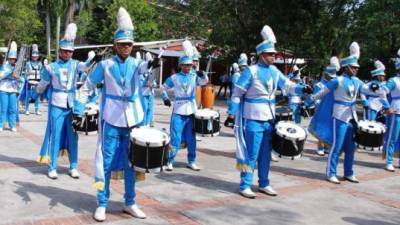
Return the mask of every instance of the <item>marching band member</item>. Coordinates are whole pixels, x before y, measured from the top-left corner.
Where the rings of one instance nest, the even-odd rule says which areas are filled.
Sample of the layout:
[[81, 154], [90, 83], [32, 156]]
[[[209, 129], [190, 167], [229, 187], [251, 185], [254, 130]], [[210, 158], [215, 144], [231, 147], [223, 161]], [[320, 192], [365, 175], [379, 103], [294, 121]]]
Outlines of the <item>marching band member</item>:
[[[395, 66], [397, 73], [397, 75], [388, 80], [385, 86], [389, 95], [389, 98], [391, 106], [391, 110], [388, 111], [388, 118], [386, 122], [387, 128], [387, 133], [385, 138], [384, 151], [386, 159], [386, 170], [393, 172], [395, 171], [393, 164], [395, 152], [399, 153], [400, 149], [400, 142], [399, 144], [400, 136], [400, 48], [397, 53], [398, 57], [395, 61]], [[400, 160], [399, 165], [400, 167]]]
[[76, 102], [75, 113], [82, 116], [84, 113], [84, 105], [86, 104], [88, 95], [95, 89], [97, 84], [104, 82], [104, 86], [102, 90], [102, 99], [99, 118], [101, 118], [97, 146], [95, 164], [96, 162], [95, 183], [97, 190], [97, 207], [93, 216], [96, 221], [103, 221], [106, 219], [106, 210], [110, 193], [110, 180], [112, 176], [112, 172], [123, 172], [125, 188], [125, 205], [123, 209], [124, 212], [138, 218], [146, 218], [145, 214], [138, 206], [135, 201], [135, 170], [130, 166], [128, 157], [130, 134], [131, 129], [140, 126], [144, 118], [143, 105], [143, 97], [140, 82], [140, 74], [144, 73], [151, 67], [158, 63], [158, 59], [154, 60], [150, 63], [131, 57], [134, 41], [133, 24], [130, 16], [124, 8], [120, 8], [117, 16], [118, 28], [114, 35], [114, 47], [117, 54], [111, 58], [106, 59], [98, 63], [95, 69], [88, 78], [79, 91], [78, 101]]
[[[232, 72], [231, 79], [231, 84], [230, 95], [227, 101], [228, 109], [232, 103], [231, 101], [231, 97], [233, 93], [235, 86], [240, 76], [240, 69], [238, 64], [237, 63], [233, 63], [231, 69], [231, 74]], [[226, 127], [230, 127], [233, 128], [234, 126], [234, 124], [232, 123], [226, 123], [224, 124]]]
[[[373, 93], [370, 95], [365, 96], [366, 100], [362, 103], [364, 103], [365, 112], [364, 119], [368, 120], [372, 120], [375, 121], [379, 112], [382, 110], [383, 106], [379, 98], [379, 95]], [[376, 69], [372, 70], [371, 73], [372, 77], [372, 81], [366, 84], [370, 87], [371, 90], [376, 90], [383, 86], [384, 86], [385, 74], [385, 68], [384, 64], [380, 61], [376, 60], [374, 64], [376, 68]]]
[[199, 85], [206, 85], [208, 81], [208, 77], [203, 73], [198, 71], [194, 74], [192, 69], [193, 63], [193, 48], [190, 41], [186, 40], [183, 44], [185, 55], [180, 57], [179, 62], [181, 69], [181, 71], [169, 77], [162, 86], [162, 94], [161, 96], [166, 106], [171, 106], [171, 102], [168, 97], [167, 90], [172, 89], [174, 90], [175, 98], [171, 120], [171, 150], [169, 154], [169, 161], [167, 165], [167, 170], [172, 172], [176, 156], [179, 150], [183, 134], [184, 136], [188, 151], [188, 162], [187, 167], [193, 170], [197, 171], [201, 169], [196, 164], [196, 139], [193, 127], [194, 123], [194, 115], [197, 111], [196, 100], [196, 87]]
[[25, 96], [24, 100], [25, 110], [25, 114], [28, 115], [30, 114], [29, 109], [30, 98], [34, 100], [35, 113], [36, 115], [40, 115], [41, 114], [40, 109], [40, 98], [35, 89], [36, 89], [36, 84], [32, 82], [39, 82], [40, 80], [40, 74], [43, 67], [42, 63], [38, 60], [39, 58], [39, 52], [37, 44], [33, 44], [32, 47], [31, 61], [27, 62], [25, 66], [26, 83], [25, 90]]
[[63, 39], [59, 41], [60, 51], [60, 59], [46, 66], [41, 75], [41, 79], [36, 88], [37, 93], [42, 94], [46, 89], [48, 85], [50, 89], [49, 110], [49, 117], [43, 144], [38, 161], [42, 163], [49, 163], [48, 177], [52, 179], [57, 179], [58, 155], [66, 153], [60, 151], [61, 146], [65, 147], [63, 142], [68, 143], [67, 150], [70, 163], [69, 174], [72, 178], [79, 178], [79, 173], [77, 168], [78, 164], [78, 137], [72, 126], [72, 110], [74, 102], [76, 87], [76, 82], [79, 72], [88, 68], [94, 56], [94, 52], [90, 53], [88, 59], [85, 63], [72, 59], [74, 48], [74, 41], [76, 36], [77, 28], [75, 24], [72, 23], [67, 26]]
[[[337, 166], [340, 152], [343, 148], [345, 150], [344, 169], [344, 179], [355, 183], [359, 182], [355, 175], [353, 169], [355, 144], [353, 135], [357, 128], [357, 122], [356, 105], [355, 105], [357, 96], [361, 93], [367, 94], [372, 92], [361, 80], [356, 77], [359, 69], [358, 59], [360, 55], [360, 50], [359, 45], [355, 42], [353, 42], [350, 47], [350, 56], [341, 60], [341, 67], [344, 71], [343, 75], [329, 81], [318, 93], [311, 95], [307, 101], [306, 105], [310, 105], [311, 102], [321, 98], [330, 92], [333, 92], [333, 103], [332, 110], [325, 112], [329, 119], [332, 113], [333, 120], [331, 119], [332, 124], [328, 127], [324, 128], [326, 132], [332, 132], [328, 137], [327, 143], [332, 145], [329, 155], [326, 172], [327, 180], [338, 185], [340, 182], [337, 177]], [[389, 107], [384, 91], [380, 90], [376, 92], [380, 93], [380, 97], [386, 108]]]
[[[301, 99], [301, 95], [297, 94], [290, 94], [289, 92], [289, 106], [292, 111], [294, 118], [294, 120], [296, 124], [300, 124], [301, 122], [301, 104], [302, 100]], [[292, 73], [290, 73], [288, 77], [292, 82], [301, 84], [302, 80], [301, 80], [299, 68], [298, 68], [296, 64], [295, 66], [294, 64]]]
[[[329, 145], [325, 142], [326, 138], [326, 127], [331, 127], [331, 117], [326, 117], [326, 111], [332, 111], [333, 101], [333, 93], [331, 92], [321, 98], [315, 101], [316, 106], [316, 110], [314, 115], [311, 120], [308, 129], [312, 135], [316, 137], [318, 141], [318, 145], [317, 154], [324, 157], [325, 152], [328, 152]], [[336, 78], [336, 73], [340, 70], [340, 66], [339, 61], [337, 57], [333, 56], [330, 60], [330, 65], [324, 68], [322, 77], [320, 82], [317, 83], [314, 87], [314, 94], [318, 93], [318, 92], [324, 88], [329, 81]], [[328, 123], [328, 125], [325, 124]]]
[[[242, 72], [238, 81], [232, 97], [232, 104], [229, 110], [228, 122], [236, 119], [235, 124], [235, 134], [237, 146], [236, 158], [237, 162], [236, 168], [240, 170], [240, 194], [245, 197], [250, 198], [255, 198], [256, 194], [250, 188], [253, 181], [253, 173], [258, 163], [259, 191], [268, 195], [275, 196], [278, 194], [270, 185], [268, 177], [271, 155], [271, 141], [275, 120], [275, 93], [278, 87], [285, 90], [289, 93], [296, 93], [301, 94], [305, 88], [290, 81], [273, 65], [276, 51], [274, 46], [276, 42], [275, 36], [271, 28], [266, 25], [261, 32], [264, 41], [256, 47], [256, 51], [259, 58], [258, 63], [247, 68]], [[243, 126], [245, 127], [245, 135], [243, 135]], [[245, 120], [245, 124], [243, 124], [243, 117]]]
[[[144, 119], [143, 125], [146, 126], [155, 126], [153, 125], [154, 105], [154, 88], [157, 85], [153, 72], [151, 67], [149, 70], [142, 74], [141, 73], [142, 90], [144, 103], [143, 101]], [[151, 62], [153, 59], [150, 52], [146, 52], [145, 58], [147, 62]]]
[[0, 94], [1, 112], [0, 131], [3, 131], [5, 124], [8, 122], [11, 131], [15, 132], [17, 131], [16, 127], [17, 119], [17, 94], [20, 89], [21, 77], [17, 77], [14, 73], [15, 64], [17, 60], [17, 44], [13, 41], [10, 46], [10, 48], [7, 56], [8, 64], [3, 65], [2, 69], [0, 72]]

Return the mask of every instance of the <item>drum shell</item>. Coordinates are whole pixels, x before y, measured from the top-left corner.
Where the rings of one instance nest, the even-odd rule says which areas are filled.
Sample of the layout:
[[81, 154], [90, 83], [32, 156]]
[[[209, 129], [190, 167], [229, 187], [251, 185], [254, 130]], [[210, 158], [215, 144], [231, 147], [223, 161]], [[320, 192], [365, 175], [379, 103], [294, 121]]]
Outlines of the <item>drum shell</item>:
[[355, 143], [356, 141], [358, 147], [369, 150], [379, 149], [383, 146], [384, 142], [384, 133], [369, 133], [365, 131], [364, 131], [359, 128], [360, 129], [357, 129], [355, 137]]
[[212, 108], [214, 107], [215, 99], [215, 93], [214, 89], [212, 85], [207, 85], [202, 87], [201, 101], [203, 109], [204, 108]]
[[202, 103], [202, 87], [198, 86], [196, 89], [196, 100], [197, 108], [201, 108], [200, 107]]
[[[98, 128], [98, 117], [99, 113], [98, 112], [95, 114], [91, 114], [85, 113], [84, 120], [83, 125], [78, 126], [74, 126], [74, 128], [76, 131], [85, 133], [87, 136], [89, 132], [97, 132]], [[74, 120], [81, 122], [83, 119], [83, 118], [75, 116], [74, 115]]]
[[136, 144], [134, 138], [131, 138], [130, 142], [129, 153], [129, 159], [132, 164], [135, 168], [135, 170], [146, 172], [150, 172], [152, 170], [156, 169], [160, 169], [167, 164], [168, 160], [168, 148], [167, 150], [168, 141], [161, 146], [154, 147], [148, 146], [144, 146]]
[[[220, 128], [220, 116], [217, 116], [219, 117], [207, 119], [203, 118], [195, 118], [194, 127], [195, 132], [202, 135], [203, 136], [216, 136], [219, 134]], [[209, 120], [211, 120], [212, 126], [212, 130], [208, 130], [208, 126]]]
[[293, 121], [293, 114], [291, 110], [289, 108], [285, 107], [277, 107], [275, 111], [275, 123], [278, 123], [280, 121]]
[[304, 148], [305, 140], [298, 140], [294, 141], [285, 139], [285, 138], [278, 135], [279, 134], [274, 133], [273, 135], [272, 142], [272, 146], [273, 150], [279, 154], [280, 156], [284, 156], [293, 157], [301, 154]]

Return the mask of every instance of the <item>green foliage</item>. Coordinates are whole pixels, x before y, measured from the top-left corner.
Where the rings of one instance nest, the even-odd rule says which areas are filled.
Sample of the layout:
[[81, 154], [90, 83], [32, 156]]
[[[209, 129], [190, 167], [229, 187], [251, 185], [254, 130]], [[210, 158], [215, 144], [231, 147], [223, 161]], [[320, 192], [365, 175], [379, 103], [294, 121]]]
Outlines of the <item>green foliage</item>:
[[0, 13], [1, 17], [0, 22], [0, 38], [3, 44], [7, 45], [8, 40], [15, 40], [18, 44], [22, 43], [31, 44], [37, 42], [38, 40], [42, 40], [44, 31], [43, 23], [40, 21], [38, 12], [36, 7], [37, 5], [37, 0], [22, 0], [14, 1], [0, 0]]

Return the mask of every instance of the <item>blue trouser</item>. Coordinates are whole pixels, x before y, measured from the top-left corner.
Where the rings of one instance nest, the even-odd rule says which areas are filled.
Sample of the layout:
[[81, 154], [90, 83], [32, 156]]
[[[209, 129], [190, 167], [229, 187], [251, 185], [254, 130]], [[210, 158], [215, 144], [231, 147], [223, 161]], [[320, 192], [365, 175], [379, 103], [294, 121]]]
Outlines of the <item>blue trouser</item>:
[[399, 144], [400, 128], [400, 114], [394, 114], [390, 116], [389, 116], [387, 121], [387, 125], [388, 129], [387, 128], [388, 133], [386, 135], [385, 146], [384, 146], [386, 154], [386, 165], [393, 164], [394, 153]]
[[148, 125], [153, 121], [154, 107], [154, 97], [153, 95], [149, 95], [147, 96], [143, 96], [144, 103], [143, 107], [144, 113], [144, 125]]
[[97, 196], [98, 206], [103, 207], [107, 207], [108, 200], [110, 195], [110, 191], [109, 187], [110, 183], [111, 173], [114, 165], [121, 163], [123, 164], [124, 175], [125, 195], [124, 194], [125, 201], [125, 205], [128, 206], [135, 204], [135, 172], [133, 168], [129, 166], [128, 156], [130, 135], [130, 129], [128, 128], [115, 127], [105, 122], [103, 132], [103, 161], [105, 180], [105, 187], [103, 191], [98, 191]]
[[293, 113], [294, 120], [296, 124], [300, 124], [301, 122], [301, 109], [300, 104], [292, 103], [290, 105], [291, 110]]
[[196, 140], [194, 130], [194, 115], [181, 115], [173, 113], [171, 120], [171, 143], [172, 149], [169, 154], [169, 163], [175, 163], [175, 158], [180, 148], [180, 146], [182, 139], [183, 134], [187, 145], [188, 153], [187, 158], [189, 163], [194, 163], [196, 158]]
[[6, 92], [0, 91], [1, 111], [1, 115], [0, 128], [4, 128], [5, 123], [8, 122], [11, 129], [16, 127], [17, 113], [17, 100], [16, 93]]
[[355, 130], [351, 123], [347, 123], [337, 119], [334, 119], [333, 124], [333, 143], [329, 154], [326, 173], [327, 173], [327, 177], [337, 176], [337, 166], [341, 150], [343, 149], [345, 150], [344, 169], [344, 176], [353, 176], [353, 164], [354, 160], [355, 144], [353, 135]]
[[257, 162], [258, 167], [259, 187], [265, 187], [269, 185], [269, 181], [268, 176], [270, 167], [271, 151], [271, 145], [272, 133], [274, 129], [274, 124], [267, 121], [246, 120], [245, 141], [249, 158], [251, 169], [252, 167], [253, 172], [241, 172], [240, 175], [241, 180], [240, 183], [240, 191], [250, 187], [252, 184], [254, 170]]
[[37, 112], [39, 111], [40, 103], [40, 98], [38, 94], [36, 93], [35, 86], [28, 86], [28, 92], [26, 94], [25, 103], [24, 101], [25, 107], [25, 111], [29, 111], [29, 107], [30, 99], [33, 99], [34, 101], [35, 112]]
[[66, 135], [65, 139], [68, 143], [68, 155], [70, 163], [70, 169], [76, 169], [78, 165], [78, 144], [77, 146], [78, 138], [77, 133], [73, 130], [72, 125], [72, 110], [68, 109], [62, 108], [52, 105], [50, 108], [50, 118], [51, 122], [50, 133], [50, 148], [49, 152], [50, 154], [50, 158], [49, 171], [56, 170], [57, 168], [59, 152], [62, 145], [63, 135], [64, 134]]
[[366, 119], [369, 120], [375, 121], [377, 117], [378, 112], [374, 110], [370, 109], [368, 109], [366, 110], [367, 116], [366, 114]]

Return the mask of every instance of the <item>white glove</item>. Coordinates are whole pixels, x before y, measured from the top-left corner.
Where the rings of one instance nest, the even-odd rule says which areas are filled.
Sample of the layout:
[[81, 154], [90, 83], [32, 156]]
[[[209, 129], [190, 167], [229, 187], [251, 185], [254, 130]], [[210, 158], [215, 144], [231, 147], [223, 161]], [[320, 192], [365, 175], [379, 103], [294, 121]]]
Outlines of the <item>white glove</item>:
[[90, 61], [94, 59], [95, 55], [96, 55], [94, 51], [93, 50], [88, 53], [88, 57], [87, 61]]

